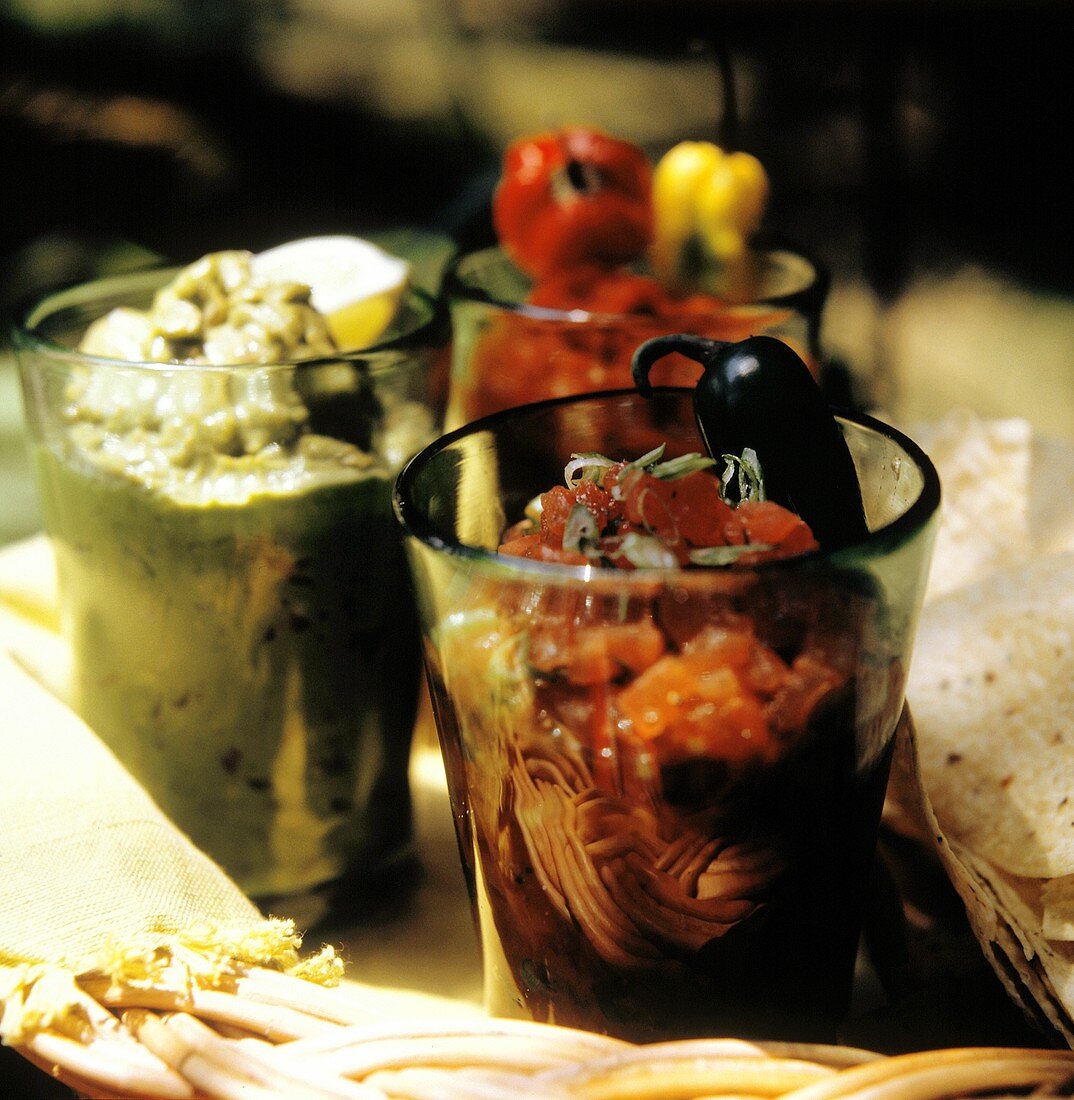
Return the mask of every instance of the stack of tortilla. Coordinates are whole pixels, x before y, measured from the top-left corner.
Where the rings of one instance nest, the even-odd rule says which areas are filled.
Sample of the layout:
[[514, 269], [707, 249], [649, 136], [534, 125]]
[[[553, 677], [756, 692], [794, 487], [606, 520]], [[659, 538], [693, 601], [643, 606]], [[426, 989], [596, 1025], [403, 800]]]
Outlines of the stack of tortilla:
[[973, 929], [1001, 981], [1031, 1017], [1048, 1022], [1074, 1047], [1074, 448], [1036, 439], [1023, 421], [984, 421], [959, 412], [933, 428], [915, 434], [938, 467], [944, 491], [944, 505], [927, 601], [919, 630], [907, 693], [917, 733], [918, 765], [925, 813], [941, 858], [966, 907]]

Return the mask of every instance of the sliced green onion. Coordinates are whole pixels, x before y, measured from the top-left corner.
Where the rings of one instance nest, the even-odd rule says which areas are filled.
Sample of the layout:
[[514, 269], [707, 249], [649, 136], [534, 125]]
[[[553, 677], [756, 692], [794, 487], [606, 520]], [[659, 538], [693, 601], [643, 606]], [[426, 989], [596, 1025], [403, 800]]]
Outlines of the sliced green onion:
[[737, 473], [737, 504], [746, 501], [763, 501], [767, 499], [764, 483], [764, 477], [756, 451], [751, 448], [744, 448], [741, 455], [725, 454], [721, 456], [726, 464], [721, 479], [721, 494], [726, 502], [730, 504], [736, 503], [730, 494], [731, 483]]
[[677, 568], [679, 559], [656, 537], [642, 535], [636, 532], [630, 532], [624, 536], [618, 552], [637, 568]]
[[596, 546], [600, 533], [596, 518], [584, 504], [575, 503], [568, 515], [564, 526], [563, 549], [589, 554]]
[[[591, 480], [600, 483], [603, 476], [603, 471], [617, 464], [599, 453], [590, 452], [588, 453], [572, 453], [570, 462], [565, 466], [564, 473], [565, 481], [568, 488], [575, 489], [581, 480]], [[580, 473], [579, 477], [574, 476]]]
[[539, 494], [530, 500], [524, 510], [524, 514], [525, 518], [535, 525], [539, 527], [543, 510], [543, 505], [542, 500], [543, 494]]
[[715, 460], [707, 456], [694, 452], [673, 458], [653, 466], [648, 471], [651, 475], [662, 480], [675, 480], [716, 465]]
[[692, 564], [703, 566], [723, 566], [733, 564], [744, 554], [769, 550], [773, 548], [771, 544], [754, 543], [750, 544], [711, 547], [692, 550], [689, 554], [689, 559]]
[[659, 462], [662, 458], [666, 448], [666, 444], [660, 444], [659, 446], [627, 464], [626, 469], [633, 469], [646, 470], [651, 466]]

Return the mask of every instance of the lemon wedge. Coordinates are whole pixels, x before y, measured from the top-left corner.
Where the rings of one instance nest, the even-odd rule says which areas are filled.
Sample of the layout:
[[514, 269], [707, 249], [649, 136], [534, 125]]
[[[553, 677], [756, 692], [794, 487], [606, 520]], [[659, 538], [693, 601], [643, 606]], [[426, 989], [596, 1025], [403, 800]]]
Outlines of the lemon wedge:
[[369, 242], [353, 236], [334, 235], [308, 238], [286, 243], [255, 255], [250, 263], [255, 277], [276, 281], [288, 280], [305, 284], [311, 288], [311, 304], [325, 319], [336, 345], [343, 351], [370, 346], [385, 332], [395, 316], [409, 281], [409, 264]]

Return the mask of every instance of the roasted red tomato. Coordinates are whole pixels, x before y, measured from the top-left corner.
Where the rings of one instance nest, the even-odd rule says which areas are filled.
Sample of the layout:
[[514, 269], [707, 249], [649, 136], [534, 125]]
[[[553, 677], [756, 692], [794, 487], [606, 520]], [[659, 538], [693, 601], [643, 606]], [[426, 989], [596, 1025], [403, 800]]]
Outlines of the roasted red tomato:
[[516, 140], [505, 152], [503, 173], [492, 204], [494, 223], [502, 247], [518, 266], [536, 278], [582, 263], [613, 265], [629, 261], [644, 253], [652, 234], [651, 169], [645, 154], [638, 146], [587, 127], [573, 127]]

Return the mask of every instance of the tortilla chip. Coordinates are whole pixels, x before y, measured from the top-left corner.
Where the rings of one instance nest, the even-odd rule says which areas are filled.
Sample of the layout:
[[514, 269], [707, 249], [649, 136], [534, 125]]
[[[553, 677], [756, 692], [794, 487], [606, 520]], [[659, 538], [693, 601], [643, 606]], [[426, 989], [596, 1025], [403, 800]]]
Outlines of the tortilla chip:
[[1045, 938], [1054, 941], [1074, 941], [1074, 876], [1065, 876], [1057, 879], [1045, 880], [1041, 886], [1041, 902], [1042, 912], [1041, 923], [1042, 933]]
[[[1054, 1030], [1069, 1046], [1074, 1047], [1074, 1019], [1060, 991], [1067, 991], [1074, 966], [1033, 930], [1040, 924], [1032, 901], [1034, 890], [1039, 897], [1040, 882], [1030, 879], [1013, 880], [944, 834], [921, 779], [919, 748], [914, 721], [909, 721], [904, 731], [910, 770], [917, 778], [921, 809], [945, 872], [963, 901], [971, 927], [1002, 985], [1031, 1021], [1043, 1031]], [[1061, 950], [1071, 947], [1062, 943]]]
[[944, 485], [945, 505], [929, 602], [922, 616], [908, 692], [920, 737], [907, 756], [936, 849], [965, 906], [977, 940], [1006, 989], [1032, 1019], [1053, 1028], [1074, 1047], [1074, 614], [1074, 447], [1039, 439], [1028, 440], [1021, 422], [981, 422], [961, 413], [918, 437], [937, 463]]
[[943, 502], [926, 599], [933, 599], [977, 581], [997, 570], [1015, 566], [1030, 557], [1031, 545], [1029, 513], [1032, 429], [1025, 419], [985, 420], [966, 409], [957, 409], [935, 424], [920, 426], [911, 433], [934, 462], [942, 482]]
[[917, 726], [923, 781], [943, 830], [978, 856], [1015, 875], [1050, 879], [1074, 873], [1074, 655], [1074, 553], [1032, 561], [1019, 569], [1005, 571], [933, 603], [923, 614], [907, 693]]
[[971, 924], [991, 964], [1008, 991], [1032, 1019], [1039, 1021], [1040, 1015], [1074, 1048], [1074, 1020], [1071, 1015], [1074, 974], [1070, 944], [1049, 942], [1040, 933], [1040, 881], [1009, 876], [986, 861], [977, 858], [956, 843], [948, 845], [949, 858], [946, 862], [950, 878], [963, 898]]
[[1029, 517], [1031, 538], [1036, 555], [1062, 553], [1074, 550], [1074, 448], [1069, 443], [1037, 438], [1033, 441], [1031, 461], [1031, 484]]

